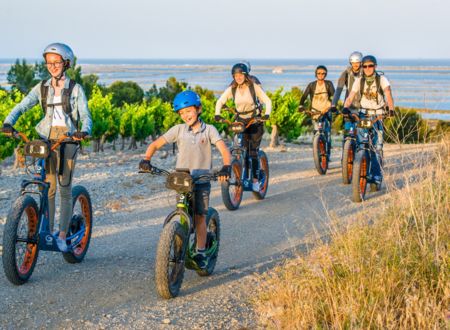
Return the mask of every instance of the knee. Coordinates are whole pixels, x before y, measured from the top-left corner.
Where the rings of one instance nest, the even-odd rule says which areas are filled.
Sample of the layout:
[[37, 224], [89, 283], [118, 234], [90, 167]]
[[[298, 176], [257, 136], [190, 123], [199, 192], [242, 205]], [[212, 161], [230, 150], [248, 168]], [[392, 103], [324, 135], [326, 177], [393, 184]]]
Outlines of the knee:
[[61, 199], [65, 199], [66, 200], [71, 199], [72, 195], [72, 191], [71, 186], [65, 187], [60, 186], [60, 193]]

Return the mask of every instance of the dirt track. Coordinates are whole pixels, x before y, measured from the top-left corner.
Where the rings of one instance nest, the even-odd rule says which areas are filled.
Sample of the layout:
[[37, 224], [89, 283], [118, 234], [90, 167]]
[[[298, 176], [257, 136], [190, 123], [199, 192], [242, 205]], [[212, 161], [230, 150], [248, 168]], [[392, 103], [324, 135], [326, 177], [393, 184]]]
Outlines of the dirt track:
[[[261, 273], [302, 249], [304, 238], [314, 228], [320, 228], [328, 223], [330, 216], [346, 221], [359, 212], [367, 212], [389, 195], [385, 187], [381, 192], [370, 194], [367, 202], [360, 204], [351, 203], [351, 187], [341, 184], [340, 149], [333, 149], [331, 168], [326, 176], [319, 176], [313, 168], [312, 152], [309, 146], [288, 145], [287, 152], [266, 150], [269, 156], [271, 180], [266, 200], [256, 202], [251, 193], [245, 193], [240, 209], [233, 212], [226, 210], [221, 201], [219, 186], [213, 184], [211, 205], [219, 211], [222, 224], [221, 248], [215, 273], [210, 278], [201, 278], [191, 271], [186, 272], [180, 297], [169, 301], [163, 300], [157, 296], [153, 277], [155, 252], [163, 220], [173, 207], [174, 195], [164, 189], [162, 178], [156, 178], [135, 173], [142, 152], [115, 153], [108, 151], [104, 154], [79, 157], [75, 184], [85, 185], [91, 192], [95, 211], [93, 235], [90, 248], [83, 263], [75, 265], [66, 264], [61, 255], [42, 251], [30, 282], [19, 287], [9, 284], [0, 266], [0, 328], [124, 328], [173, 328], [198, 329], [255, 327], [255, 318], [249, 301], [256, 285], [254, 273]], [[399, 180], [403, 172], [413, 170], [407, 166], [428, 146], [389, 146], [385, 147], [387, 179]], [[3, 227], [10, 204], [16, 195], [21, 177], [8, 168], [3, 168], [0, 178], [0, 236], [3, 236]], [[169, 156], [166, 160], [156, 159], [155, 164], [164, 167], [173, 167], [175, 157]]]

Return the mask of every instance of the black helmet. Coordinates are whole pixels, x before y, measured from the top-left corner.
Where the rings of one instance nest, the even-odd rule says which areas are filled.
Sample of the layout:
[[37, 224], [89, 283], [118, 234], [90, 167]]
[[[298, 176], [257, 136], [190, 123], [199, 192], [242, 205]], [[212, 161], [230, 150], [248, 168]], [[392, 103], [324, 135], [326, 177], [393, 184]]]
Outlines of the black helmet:
[[232, 75], [233, 75], [237, 73], [241, 73], [247, 75], [248, 75], [249, 71], [247, 65], [246, 65], [243, 63], [238, 63], [234, 65], [233, 66], [231, 71]]
[[371, 55], [367, 55], [363, 57], [362, 62], [363, 64], [367, 62], [371, 62], [376, 65], [377, 65], [377, 61], [375, 57]]
[[326, 67], [327, 66], [321, 65], [319, 65], [315, 70], [315, 72], [316, 76], [319, 69], [320, 71], [320, 69], [325, 71], [326, 72], [325, 76], [326, 76], [328, 71]]

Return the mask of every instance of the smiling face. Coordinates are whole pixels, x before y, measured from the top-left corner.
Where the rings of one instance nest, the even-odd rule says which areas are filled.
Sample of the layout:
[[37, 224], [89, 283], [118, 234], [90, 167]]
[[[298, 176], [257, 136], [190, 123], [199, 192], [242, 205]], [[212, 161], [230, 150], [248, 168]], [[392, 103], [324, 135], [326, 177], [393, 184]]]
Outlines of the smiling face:
[[367, 61], [368, 62], [363, 63], [362, 67], [363, 65], [364, 74], [369, 77], [373, 75], [375, 72], [376, 66], [373, 62]]
[[199, 114], [199, 112], [197, 112], [197, 108], [194, 106], [189, 106], [191, 107], [184, 108], [178, 111], [178, 113], [181, 117], [184, 122], [189, 126], [190, 126], [194, 125], [197, 121]]
[[358, 72], [360, 70], [361, 66], [361, 62], [353, 62], [351, 63], [352, 69], [354, 72]]
[[234, 79], [238, 85], [242, 85], [245, 81], [245, 76], [246, 78], [245, 74], [241, 73], [235, 73], [233, 76]]
[[61, 56], [57, 54], [51, 53], [47, 53], [45, 56], [45, 60], [47, 68], [52, 77], [57, 77], [61, 74], [64, 69], [64, 62]]

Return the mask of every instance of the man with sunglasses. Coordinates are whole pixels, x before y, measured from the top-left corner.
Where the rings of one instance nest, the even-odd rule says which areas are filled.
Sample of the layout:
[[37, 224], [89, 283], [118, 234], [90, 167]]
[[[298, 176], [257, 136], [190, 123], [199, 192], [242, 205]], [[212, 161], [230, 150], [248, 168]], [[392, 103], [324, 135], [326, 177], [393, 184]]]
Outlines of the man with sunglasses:
[[[387, 110], [390, 117], [394, 115], [394, 104], [389, 81], [384, 75], [380, 75], [376, 70], [377, 65], [377, 61], [375, 57], [371, 55], [367, 55], [362, 60], [363, 76], [356, 80], [350, 93], [344, 104], [342, 112], [344, 116], [348, 116], [352, 119], [352, 114], [349, 108], [356, 97], [360, 97], [361, 110], [359, 113], [360, 118], [365, 115], [364, 110], [375, 110], [376, 114], [382, 116]], [[383, 146], [383, 125], [381, 117], [373, 126], [376, 132], [372, 143], [376, 148], [376, 161], [372, 169], [372, 178], [376, 183], [380, 183], [382, 179], [381, 166], [381, 158]]]
[[304, 104], [308, 96], [310, 99], [310, 109], [312, 113], [312, 118], [314, 126], [314, 130], [318, 130], [318, 120], [322, 115], [323, 128], [327, 138], [327, 144], [329, 145], [328, 152], [328, 159], [330, 162], [331, 136], [331, 120], [332, 120], [330, 111], [331, 107], [331, 100], [335, 92], [334, 86], [332, 82], [325, 79], [327, 75], [327, 68], [323, 65], [319, 65], [315, 71], [316, 80], [308, 84], [300, 100], [299, 112], [305, 112]]
[[[43, 56], [51, 78], [38, 83], [22, 101], [14, 107], [3, 123], [2, 131], [7, 134], [11, 134], [15, 131], [13, 127], [21, 115], [33, 108], [36, 104], [40, 103], [44, 113], [44, 118], [37, 124], [36, 129], [41, 138], [51, 141], [55, 141], [66, 135], [71, 135], [75, 141], [81, 141], [91, 133], [92, 122], [86, 97], [82, 87], [65, 75], [67, 69], [74, 65], [74, 55], [70, 47], [61, 43], [52, 43], [45, 48]], [[54, 228], [56, 184], [58, 180], [60, 188], [60, 229], [55, 238], [59, 248], [63, 252], [67, 251], [66, 237], [72, 216], [72, 190], [71, 186], [78, 146], [72, 143], [64, 143], [50, 154], [46, 162], [47, 180], [50, 184], [49, 192], [49, 208], [50, 230]]]

